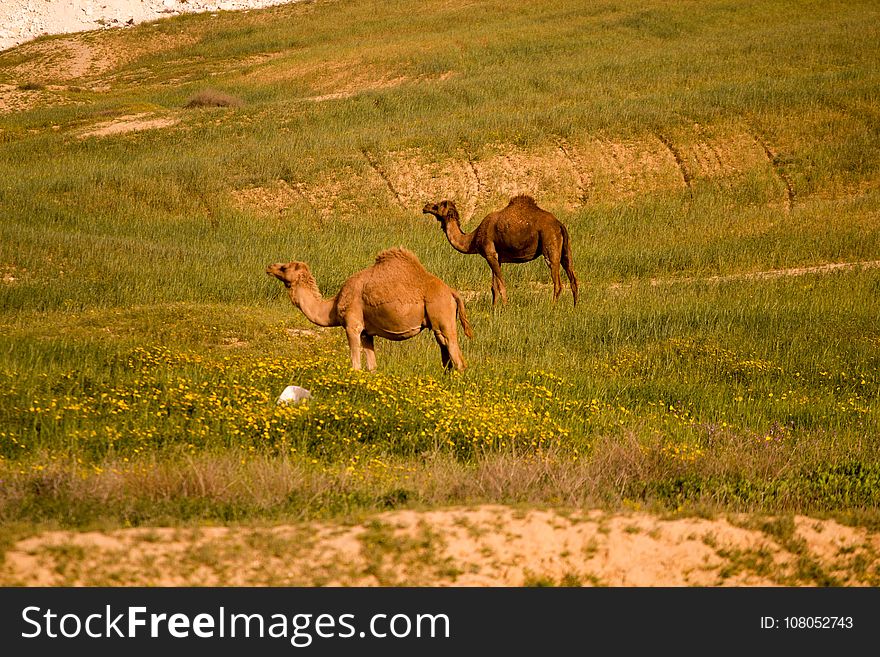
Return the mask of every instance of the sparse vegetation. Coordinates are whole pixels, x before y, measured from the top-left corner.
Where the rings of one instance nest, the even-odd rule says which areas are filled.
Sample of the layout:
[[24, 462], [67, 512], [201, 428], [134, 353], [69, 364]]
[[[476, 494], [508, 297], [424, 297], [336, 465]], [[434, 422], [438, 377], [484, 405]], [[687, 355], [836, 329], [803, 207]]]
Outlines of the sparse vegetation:
[[219, 107], [231, 107], [236, 108], [244, 105], [243, 101], [227, 93], [221, 91], [209, 89], [199, 91], [186, 101], [185, 107], [190, 108]]
[[[10, 103], [0, 122], [0, 522], [17, 538], [23, 525], [72, 527], [337, 518], [394, 508], [479, 503], [646, 509], [669, 513], [817, 514], [876, 529], [880, 524], [880, 117], [880, 9], [872, 2], [789, 3], [651, 2], [637, 6], [571, 2], [483, 3], [479, 11], [455, 2], [427, 3], [415, 14], [409, 2], [359, 2], [297, 4], [241, 14], [186, 16], [100, 35], [119, 58], [67, 78], [24, 47], [0, 53], [0, 90]], [[415, 251], [427, 269], [463, 293], [476, 338], [466, 343], [467, 373], [439, 374], [433, 341], [427, 335], [379, 350], [379, 373], [350, 373], [341, 334], [312, 330], [263, 271], [270, 261], [309, 261], [327, 295], [386, 248], [399, 245]], [[547, 268], [538, 261], [504, 269], [511, 303], [493, 311], [484, 262], [455, 254], [420, 210], [429, 199], [455, 197], [466, 231], [514, 191], [528, 191], [569, 228], [580, 284], [577, 308], [549, 301]], [[72, 139], [104, 118], [166, 112], [182, 114], [178, 124], [87, 139]], [[724, 578], [773, 570], [772, 557], [755, 550], [729, 554]], [[308, 404], [282, 409], [273, 400], [291, 382], [313, 391]], [[808, 558], [799, 565], [799, 580], [827, 584], [839, 576]], [[830, 271], [754, 276], [757, 272], [862, 262]], [[180, 112], [181, 106], [235, 106], [235, 112]], [[765, 529], [795, 551], [783, 525]], [[860, 572], [877, 573], [860, 552]]]

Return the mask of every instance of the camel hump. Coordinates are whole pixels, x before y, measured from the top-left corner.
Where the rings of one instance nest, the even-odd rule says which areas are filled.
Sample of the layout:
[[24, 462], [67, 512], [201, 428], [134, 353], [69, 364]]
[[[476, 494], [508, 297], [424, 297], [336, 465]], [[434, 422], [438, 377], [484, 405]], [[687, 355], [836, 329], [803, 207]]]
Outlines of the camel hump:
[[537, 203], [533, 197], [529, 195], [524, 194], [520, 194], [511, 198], [509, 202], [508, 206], [513, 206], [517, 205], [528, 206], [532, 207], [537, 208]]
[[402, 247], [396, 247], [382, 251], [377, 255], [374, 265], [367, 271], [363, 289], [363, 301], [371, 307], [391, 303], [404, 303], [411, 304], [424, 302], [424, 291], [426, 283], [434, 277], [425, 269], [415, 254]]
[[410, 266], [423, 270], [424, 268], [417, 256], [409, 250], [402, 247], [394, 247], [380, 252], [376, 257], [374, 265], [379, 266], [395, 265]]

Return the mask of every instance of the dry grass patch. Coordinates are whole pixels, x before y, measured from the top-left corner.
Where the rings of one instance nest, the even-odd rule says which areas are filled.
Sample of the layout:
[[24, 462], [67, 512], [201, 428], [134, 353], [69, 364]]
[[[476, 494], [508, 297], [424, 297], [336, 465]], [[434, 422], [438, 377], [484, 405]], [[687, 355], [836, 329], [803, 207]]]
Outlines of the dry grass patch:
[[217, 107], [231, 107], [235, 108], [244, 106], [244, 102], [240, 99], [224, 92], [212, 89], [205, 89], [195, 94], [186, 102], [185, 107], [190, 108]]

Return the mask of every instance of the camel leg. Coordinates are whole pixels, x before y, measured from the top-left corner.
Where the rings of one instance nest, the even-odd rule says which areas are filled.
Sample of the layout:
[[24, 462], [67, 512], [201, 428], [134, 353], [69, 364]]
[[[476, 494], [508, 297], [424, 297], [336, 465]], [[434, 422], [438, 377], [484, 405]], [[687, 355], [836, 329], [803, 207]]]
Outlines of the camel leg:
[[485, 257], [492, 271], [493, 276], [492, 283], [492, 289], [493, 307], [496, 303], [497, 297], [500, 296], [503, 303], [507, 303], [506, 285], [504, 281], [500, 263], [495, 252], [486, 252]]
[[556, 302], [561, 294], [562, 288], [562, 284], [560, 272], [560, 264], [558, 259], [553, 259], [544, 257], [550, 269], [551, 277], [554, 289], [553, 292], [553, 301]]
[[573, 296], [574, 304], [576, 307], [578, 295], [578, 283], [573, 268], [570, 239], [566, 230], [564, 231], [563, 242], [561, 246], [561, 253], [560, 258], [561, 264], [567, 275]]
[[449, 371], [454, 367], [456, 371], [461, 371], [465, 370], [467, 366], [460, 349], [454, 327], [451, 330], [447, 329], [435, 329], [434, 334], [437, 341], [440, 346], [442, 363], [445, 370]]
[[453, 365], [457, 371], [463, 371], [466, 369], [467, 365], [464, 359], [457, 340], [457, 336], [450, 336], [448, 348], [449, 354]]
[[576, 305], [578, 296], [578, 284], [576, 276], [573, 270], [571, 261], [564, 250], [563, 252], [561, 262], [569, 281], [574, 301], [574, 305]]
[[351, 363], [354, 370], [361, 370], [361, 333], [362, 329], [359, 327], [350, 327], [346, 326], [346, 331], [350, 352]]
[[467, 366], [462, 355], [458, 342], [456, 325], [457, 317], [457, 305], [452, 296], [447, 301], [440, 303], [426, 303], [426, 314], [433, 333], [440, 348], [443, 367], [448, 371], [453, 367], [459, 371], [463, 371]]
[[448, 347], [440, 342], [438, 338], [438, 344], [440, 344], [440, 348], [441, 360], [444, 370], [448, 370], [452, 368], [452, 364]]
[[364, 349], [366, 364], [366, 368], [368, 371], [372, 371], [376, 369], [376, 357], [374, 349], [374, 337], [365, 333], [362, 333], [360, 339], [362, 348]]
[[436, 324], [432, 323], [434, 336], [437, 342], [440, 347], [441, 359], [442, 364], [445, 370], [449, 370], [452, 365], [447, 337], [440, 327], [440, 321]]
[[542, 254], [546, 263], [549, 267], [553, 286], [553, 301], [557, 302], [562, 290], [562, 283], [560, 271], [560, 263], [564, 249], [564, 245], [561, 239], [551, 235], [546, 235], [542, 233]]

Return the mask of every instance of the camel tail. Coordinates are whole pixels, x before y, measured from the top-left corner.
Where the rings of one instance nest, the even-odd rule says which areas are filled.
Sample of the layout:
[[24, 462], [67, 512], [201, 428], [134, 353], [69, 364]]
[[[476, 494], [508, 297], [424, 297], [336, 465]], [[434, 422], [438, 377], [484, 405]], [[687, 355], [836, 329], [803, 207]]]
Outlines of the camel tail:
[[573, 262], [571, 246], [571, 240], [567, 229], [564, 224], [560, 224], [562, 230], [563, 240], [561, 259], [561, 264], [567, 275], [573, 295], [574, 304], [576, 307], [578, 295], [578, 284], [576, 276], [573, 270]]
[[454, 289], [452, 293], [457, 305], [457, 313], [465, 334], [469, 338], [473, 339], [473, 332], [467, 318], [464, 303], [461, 297]]

